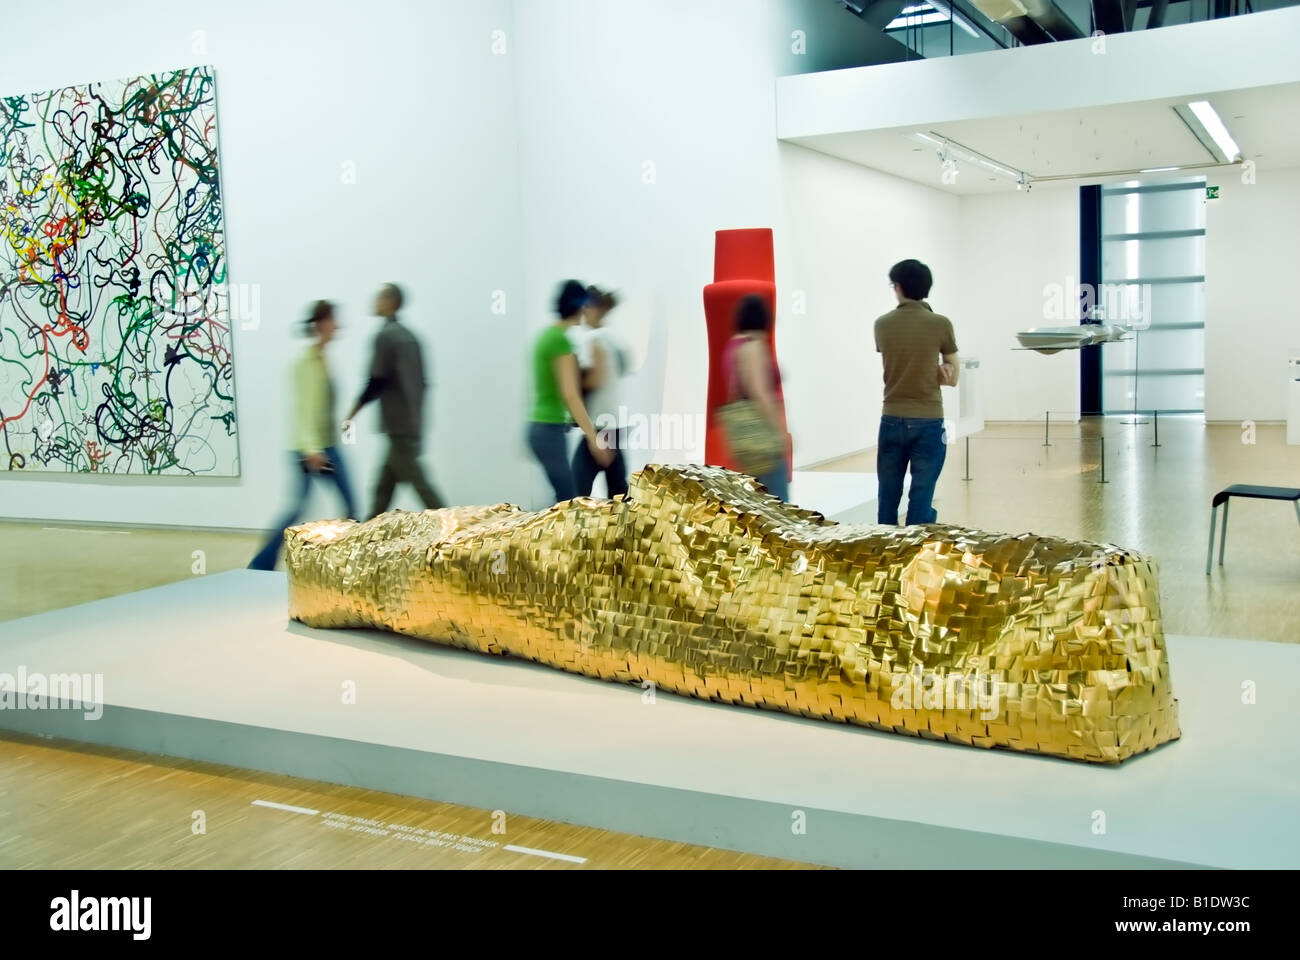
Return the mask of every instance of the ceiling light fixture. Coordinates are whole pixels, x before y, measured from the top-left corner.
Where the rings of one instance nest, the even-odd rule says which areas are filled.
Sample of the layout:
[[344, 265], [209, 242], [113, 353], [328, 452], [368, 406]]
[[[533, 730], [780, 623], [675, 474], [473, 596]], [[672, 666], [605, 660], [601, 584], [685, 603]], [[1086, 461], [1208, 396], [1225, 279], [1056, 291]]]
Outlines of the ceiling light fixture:
[[[1130, 178], [1145, 174], [1147, 170], [1136, 169], [1120, 170], [1091, 171], [1053, 175], [1040, 175], [1033, 178], [1034, 183], [1064, 182], [1079, 181], [1096, 183], [1122, 177]], [[1192, 171], [1218, 169], [1233, 165], [1217, 162], [1205, 162], [1207, 163], [1183, 164], [1173, 169], [1180, 171]], [[1141, 181], [1129, 180], [1124, 185], [1131, 186], [1139, 186]]]
[[1200, 100], [1177, 106], [1173, 108], [1198, 140], [1215, 159], [1221, 163], [1236, 163], [1241, 157], [1241, 150], [1215, 109], [1208, 101]]
[[1146, 168], [1139, 171], [1140, 173], [1145, 174], [1174, 171], [1181, 169], [1179, 166], [1166, 166], [1162, 167]]
[[1189, 108], [1207, 130], [1229, 162], [1233, 162], [1241, 156], [1240, 148], [1213, 106], [1207, 101], [1196, 101], [1189, 104]]
[[965, 162], [1005, 179], [1015, 182], [1022, 188], [1028, 185], [1031, 179], [1026, 172], [1009, 167], [943, 136], [930, 132], [915, 132], [909, 135], [912, 140], [934, 148], [939, 155], [941, 164], [953, 161]]

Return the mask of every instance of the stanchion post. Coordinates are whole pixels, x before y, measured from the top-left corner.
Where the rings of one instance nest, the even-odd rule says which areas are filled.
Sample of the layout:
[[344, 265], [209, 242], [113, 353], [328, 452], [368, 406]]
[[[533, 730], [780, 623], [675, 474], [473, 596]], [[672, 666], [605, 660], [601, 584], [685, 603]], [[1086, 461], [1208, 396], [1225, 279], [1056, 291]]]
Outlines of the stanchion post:
[[965, 481], [969, 481], [972, 479], [969, 473], [970, 461], [970, 436], [968, 433], [965, 438], [965, 474], [962, 479]]
[[1153, 410], [1153, 447], [1159, 447], [1161, 446], [1158, 435], [1158, 410]]
[[1100, 476], [1099, 483], [1103, 484], [1108, 483], [1106, 476], [1106, 464], [1105, 451], [1104, 436], [1099, 438], [1100, 448]]
[[1046, 447], [1051, 446], [1049, 436], [1050, 415], [1050, 411], [1045, 411], [1045, 425], [1044, 442], [1042, 445]]

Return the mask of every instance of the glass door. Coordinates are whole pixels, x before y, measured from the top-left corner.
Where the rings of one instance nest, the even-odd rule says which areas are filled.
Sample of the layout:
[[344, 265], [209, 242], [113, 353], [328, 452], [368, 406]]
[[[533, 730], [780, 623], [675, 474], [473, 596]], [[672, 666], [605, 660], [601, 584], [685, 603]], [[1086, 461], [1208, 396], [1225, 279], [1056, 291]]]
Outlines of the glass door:
[[1101, 282], [1095, 296], [1095, 317], [1103, 323], [1129, 330], [1126, 340], [1102, 345], [1102, 406], [1104, 414], [1139, 414], [1157, 410], [1163, 413], [1199, 413], [1204, 411], [1205, 243], [1205, 178], [1152, 183], [1133, 181], [1101, 188], [1102, 265]]

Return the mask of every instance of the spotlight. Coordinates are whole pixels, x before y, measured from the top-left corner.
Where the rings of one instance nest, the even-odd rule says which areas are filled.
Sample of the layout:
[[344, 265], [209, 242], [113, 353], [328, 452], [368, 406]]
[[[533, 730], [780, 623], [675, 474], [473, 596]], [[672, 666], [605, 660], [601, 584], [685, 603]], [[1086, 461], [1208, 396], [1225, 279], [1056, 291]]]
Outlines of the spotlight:
[[1028, 175], [1022, 171], [1016, 170], [964, 146], [932, 132], [915, 132], [909, 135], [916, 142], [935, 147], [941, 163], [948, 161], [968, 163], [1004, 179], [1028, 183]]

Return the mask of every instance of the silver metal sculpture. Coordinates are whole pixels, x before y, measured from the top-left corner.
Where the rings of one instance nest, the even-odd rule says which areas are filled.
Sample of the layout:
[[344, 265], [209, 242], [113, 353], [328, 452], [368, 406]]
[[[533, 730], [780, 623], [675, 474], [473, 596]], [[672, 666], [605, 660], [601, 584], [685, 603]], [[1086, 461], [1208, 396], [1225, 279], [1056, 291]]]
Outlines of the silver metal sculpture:
[[1049, 355], [1065, 350], [1080, 348], [1108, 342], [1123, 341], [1130, 330], [1124, 327], [1110, 325], [1084, 324], [1083, 325], [1037, 328], [1021, 331], [1016, 336], [1022, 348]]

